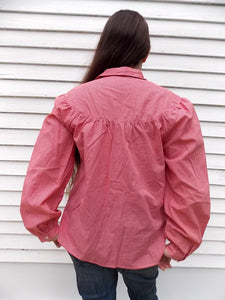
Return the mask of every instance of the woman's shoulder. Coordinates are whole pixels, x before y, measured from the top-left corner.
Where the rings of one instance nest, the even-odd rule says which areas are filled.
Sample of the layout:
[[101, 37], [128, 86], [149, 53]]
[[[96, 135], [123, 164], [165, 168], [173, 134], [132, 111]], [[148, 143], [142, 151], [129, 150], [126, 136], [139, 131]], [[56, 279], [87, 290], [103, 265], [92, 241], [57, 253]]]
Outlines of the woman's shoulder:
[[144, 85], [145, 93], [144, 91], [145, 96], [149, 101], [150, 106], [155, 109], [155, 115], [161, 115], [166, 114], [172, 110], [176, 108], [182, 107], [182, 103], [192, 103], [187, 99], [181, 95], [176, 94], [175, 92], [167, 88], [148, 80], [147, 79], [144, 83], [145, 87]]
[[69, 106], [71, 109], [76, 108], [81, 106], [83, 102], [87, 95], [86, 83], [84, 84], [80, 84], [76, 86], [62, 94], [57, 96], [55, 99], [55, 105], [60, 109], [62, 109]]

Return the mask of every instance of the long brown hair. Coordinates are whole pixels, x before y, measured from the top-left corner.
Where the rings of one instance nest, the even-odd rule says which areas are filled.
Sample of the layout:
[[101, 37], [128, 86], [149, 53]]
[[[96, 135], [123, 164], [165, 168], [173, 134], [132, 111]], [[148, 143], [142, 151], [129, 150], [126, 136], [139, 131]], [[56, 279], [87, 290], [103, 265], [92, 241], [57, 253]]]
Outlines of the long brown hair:
[[125, 66], [135, 67], [139, 62], [147, 56], [150, 50], [150, 42], [148, 25], [143, 16], [135, 11], [126, 9], [124, 10], [120, 10], [114, 13], [107, 21], [100, 37], [92, 62], [85, 75], [82, 81], [84, 83], [93, 80], [106, 69], [111, 68]]
[[[109, 18], [105, 25], [100, 37], [93, 59], [80, 84], [94, 80], [97, 76], [109, 68], [125, 66], [133, 67], [137, 66], [139, 62], [147, 56], [150, 50], [150, 41], [148, 25], [143, 16], [137, 12], [132, 10], [124, 9], [116, 12]], [[71, 178], [72, 184], [77, 169], [79, 168], [81, 162], [78, 149], [76, 147], [75, 156], [75, 169]]]

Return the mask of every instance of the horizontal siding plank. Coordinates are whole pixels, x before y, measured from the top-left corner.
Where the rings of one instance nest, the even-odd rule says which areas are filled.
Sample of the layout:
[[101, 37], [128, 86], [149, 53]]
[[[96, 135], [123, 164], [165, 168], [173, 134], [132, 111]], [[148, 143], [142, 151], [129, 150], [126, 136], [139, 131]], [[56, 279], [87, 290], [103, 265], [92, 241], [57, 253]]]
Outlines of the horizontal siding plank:
[[[76, 16], [76, 17], [68, 15], [34, 14], [15, 13], [5, 12], [0, 12], [0, 17], [1, 21], [0, 25], [0, 29], [33, 30], [45, 31], [88, 32], [101, 33], [108, 18], [99, 16], [98, 17], [86, 16]], [[151, 36], [182, 37], [212, 39], [225, 39], [224, 25], [216, 23], [201, 23], [201, 26], [197, 23], [189, 21], [185, 21], [161, 20], [156, 20], [152, 19], [149, 21], [147, 20]]]
[[[199, 120], [203, 121], [218, 122], [225, 122], [225, 106], [223, 107], [212, 106], [202, 105], [195, 105], [195, 109], [197, 113]], [[225, 124], [221, 124], [220, 127], [222, 128], [223, 126], [224, 134], [223, 134], [225, 137], [225, 127], [224, 129]], [[207, 127], [211, 127], [209, 123]], [[206, 123], [205, 125], [207, 125]]]
[[[0, 160], [0, 174], [3, 175], [25, 175], [27, 170], [28, 164], [30, 157], [30, 153], [28, 157], [27, 156], [27, 161], [23, 160], [21, 161], [16, 161], [14, 157], [12, 155], [12, 161], [7, 160], [3, 160]], [[217, 176], [213, 171], [217, 172], [218, 171], [220, 175], [218, 175], [222, 180], [225, 170], [225, 156], [221, 155], [214, 155], [208, 154], [207, 157], [207, 163], [210, 175], [210, 176], [214, 177], [213, 176], [217, 177]], [[10, 150], [8, 146], [5, 150], [8, 149]], [[2, 155], [2, 157], [0, 156], [1, 159], [4, 157]]]
[[[23, 176], [27, 173], [26, 172], [31, 154], [27, 157], [27, 161], [23, 160], [24, 161], [14, 161], [0, 160], [0, 174], [3, 175], [14, 175]], [[215, 184], [215, 182], [219, 182], [224, 183], [221, 185], [225, 185], [224, 179], [225, 165], [224, 163], [225, 157], [221, 155], [221, 159], [218, 159], [218, 166], [214, 164], [213, 166], [209, 163], [211, 159], [210, 156], [212, 155], [207, 155], [207, 163], [209, 170], [209, 175], [211, 184]], [[212, 163], [215, 163], [213, 157], [212, 158]]]
[[[2, 80], [0, 83], [0, 94], [1, 98], [6, 96], [17, 97], [30, 97], [28, 98], [37, 97], [55, 97], [64, 93], [78, 85], [78, 83], [54, 82], [41, 81], [41, 82], [33, 80], [34, 81], [16, 80]], [[213, 96], [215, 101], [215, 105], [225, 105], [224, 91], [214, 91], [210, 90], [185, 88], [171, 87], [166, 87], [175, 93], [181, 96], [189, 98], [193, 103], [200, 104], [206, 103], [213, 104]], [[149, 77], [148, 80], [152, 80]], [[159, 84], [158, 82], [155, 83]]]
[[[73, 50], [67, 49], [69, 50], [63, 49], [41, 49], [31, 48], [22, 48], [14, 47], [16, 48], [8, 47], [0, 47], [0, 62], [17, 63], [35, 64], [54, 65], [82, 66], [89, 66], [91, 62], [94, 55], [94, 50]], [[211, 60], [214, 60], [216, 65], [218, 62], [218, 69], [222, 65], [219, 62], [224, 58], [216, 58]], [[155, 57], [153, 53], [152, 58]], [[222, 68], [220, 72], [223, 72]], [[161, 57], [163, 55], [158, 55]], [[157, 58], [154, 59], [157, 60]]]
[[9, 128], [28, 129], [40, 129], [44, 120], [44, 118], [48, 115], [44, 114], [27, 114], [19, 113], [21, 114], [7, 113], [0, 113], [0, 128]]
[[[23, 95], [28, 97], [22, 97], [18, 95], [14, 94], [14, 96], [0, 96], [0, 112], [16, 112], [45, 113], [49, 113], [53, 106], [54, 98], [45, 96], [45, 95], [41, 94], [36, 99], [29, 95]], [[220, 117], [223, 110], [224, 110], [225, 102], [224, 91], [215, 91], [195, 89], [171, 88], [171, 91], [183, 97], [189, 98], [195, 105], [196, 109], [200, 106], [202, 106], [204, 110], [204, 106], [209, 106], [209, 111], [212, 107], [211, 106], [220, 106], [218, 109]], [[26, 85], [25, 85], [24, 80], [21, 84], [26, 90]], [[11, 95], [12, 89], [8, 89], [8, 94]], [[14, 84], [13, 80], [11, 82], [11, 88]], [[50, 82], [49, 85], [54, 85], [55, 83]], [[58, 95], [54, 94], [54, 97]], [[7, 83], [10, 85], [10, 82]]]
[[67, 251], [62, 251], [61, 249], [53, 250], [27, 250], [23, 249], [19, 250], [13, 249], [0, 249], [0, 262], [21, 262], [42, 263], [71, 263], [71, 260], [66, 252]]
[[204, 105], [212, 105], [224, 106], [225, 104], [225, 102], [224, 91], [216, 91], [200, 89], [193, 89], [185, 88], [187, 89], [181, 88], [170, 88], [173, 92], [183, 97], [185, 97], [191, 100], [194, 104]]
[[[22, 176], [0, 176], [0, 190], [3, 191], [22, 191], [23, 183], [24, 181], [24, 177]], [[0, 219], [1, 221], [1, 216]]]
[[30, 234], [26, 229], [22, 221], [0, 221], [0, 235], [2, 234], [6, 234], [10, 235], [14, 234], [15, 235], [21, 235]]
[[[21, 147], [23, 146], [0, 146], [0, 158], [5, 160], [6, 162], [9, 161], [19, 161], [17, 162], [24, 161], [29, 161], [32, 153], [33, 146]], [[225, 157], [224, 155], [214, 154], [207, 154], [207, 164], [209, 169], [225, 169]]]
[[33, 148], [33, 146], [25, 146], [27, 147], [22, 146], [18, 146], [14, 145], [10, 146], [4, 146], [0, 145], [0, 157], [2, 161], [3, 159], [7, 161], [13, 160], [18, 161], [29, 161], [30, 159]]
[[36, 98], [28, 97], [30, 98], [16, 97], [0, 97], [0, 112], [21, 113], [46, 113], [44, 114], [50, 113], [51, 109], [53, 108], [54, 102], [54, 98]]
[[[21, 195], [22, 194], [21, 191], [0, 191], [0, 205], [7, 206], [16, 206], [20, 205]], [[225, 213], [225, 197], [224, 195], [222, 195], [224, 198], [212, 198], [212, 194], [211, 196], [211, 212], [220, 214]], [[65, 193], [59, 206], [61, 207], [59, 208], [64, 208], [67, 202], [68, 196], [68, 195], [69, 194]]]
[[[35, 144], [37, 137], [39, 133], [39, 130], [35, 130], [15, 129], [0, 129], [0, 145], [13, 145], [18, 146], [16, 145], [27, 146], [32, 146]], [[205, 145], [206, 153], [213, 154], [225, 154], [225, 139], [223, 138], [209, 137], [204, 137], [204, 141]]]
[[[5, 192], [21, 192], [23, 187], [24, 180], [24, 176], [8, 176], [0, 175], [0, 191], [4, 193]], [[67, 197], [66, 194], [65, 197]], [[1, 221], [1, 217], [0, 219]]]
[[[32, 48], [4, 47], [0, 47], [0, 62], [11, 63], [36, 64], [47, 65], [77, 66], [89, 66], [94, 55], [94, 50], [81, 50], [49, 49], [38, 49]], [[171, 70], [192, 71], [190, 72], [224, 73], [224, 58], [207, 57], [189, 56], [179, 55], [157, 54], [151, 53], [143, 66], [143, 70], [146, 69]]]
[[17, 191], [0, 191], [0, 205], [11, 206], [16, 206], [20, 205], [20, 201], [22, 193]]
[[[5, 221], [21, 221], [19, 206], [7, 206], [1, 205], [0, 216], [0, 220]], [[225, 221], [224, 214], [222, 213], [211, 213], [211, 216], [208, 225], [210, 227], [220, 227], [225, 228]], [[62, 211], [63, 211], [63, 207], [61, 206], [58, 208]]]
[[[0, 174], [3, 175], [12, 175], [17, 176], [15, 175], [21, 176], [25, 176], [28, 164], [29, 163], [21, 162], [14, 162], [0, 161]], [[225, 170], [210, 169], [209, 171], [208, 169], [209, 180], [210, 184], [221, 185], [223, 185], [225, 188]]]
[[210, 188], [210, 194], [211, 198], [220, 199], [225, 199], [224, 194], [224, 187], [219, 185], [211, 185]]
[[[30, 30], [49, 31], [56, 31], [88, 32], [101, 33], [106, 22], [108, 18], [99, 16], [98, 17], [86, 16], [75, 16], [66, 15], [36, 14], [13, 13], [5, 12], [0, 12], [1, 23], [0, 24], [0, 29], [11, 29], [22, 30], [26, 29]], [[221, 24], [212, 24], [215, 25], [221, 26]]]
[[[202, 133], [204, 137], [219, 137], [224, 138], [225, 136], [225, 124], [223, 123], [204, 122], [201, 122], [201, 125]], [[216, 118], [214, 114], [214, 116], [214, 121]], [[200, 114], [199, 117], [200, 119]], [[219, 116], [219, 113], [218, 114]]]
[[[0, 176], [0, 190], [5, 191], [21, 191], [22, 189], [24, 178], [23, 176], [6, 176], [2, 175], [4, 176]], [[224, 199], [224, 186], [222, 185], [211, 185], [210, 188], [210, 194], [212, 198], [220, 199], [220, 198]]]
[[15, 46], [22, 47], [26, 46], [31, 47], [55, 48], [76, 49], [83, 49], [92, 50], [96, 49], [97, 44], [101, 34], [87, 33], [51, 32], [38, 32], [26, 31], [4, 30], [0, 30], [1, 39], [0, 41], [0, 45], [9, 46]]
[[[3, 245], [0, 249], [16, 249], [21, 250], [19, 249], [34, 250], [32, 249], [39, 250], [53, 250], [57, 247], [53, 243], [49, 242], [45, 243], [40, 243], [39, 239], [36, 237], [32, 235], [25, 235], [9, 234], [11, 235], [4, 234], [0, 234], [0, 244]], [[203, 242], [199, 248], [194, 252], [197, 254], [206, 254], [225, 255], [225, 242], [221, 241], [203, 241]], [[61, 248], [60, 251], [63, 251], [63, 248]]]
[[[101, 34], [89, 33], [59, 32], [20, 31], [10, 30], [0, 30], [1, 39], [0, 40], [0, 46], [23, 47], [34, 47], [64, 49], [77, 49], [95, 50]], [[193, 55], [197, 56], [218, 57], [225, 57], [225, 43], [220, 40], [213, 40], [215, 41], [200, 39], [163, 37], [153, 37], [151, 39], [151, 52], [161, 54]]]
[[[208, 110], [201, 106], [199, 108], [197, 105], [196, 109], [201, 125], [203, 135], [209, 137], [225, 137], [225, 124], [223, 123], [225, 118], [225, 107], [211, 107]], [[38, 113], [14, 113], [10, 112], [2, 113], [0, 111], [0, 128], [11, 129], [40, 129], [45, 118], [48, 114]], [[217, 123], [212, 123], [215, 119]], [[53, 104], [51, 108], [53, 108]]]
[[207, 226], [207, 227], [204, 234], [203, 239], [203, 240], [208, 241], [223, 241], [224, 243], [225, 239], [225, 228], [221, 227], [211, 227]]
[[23, 162], [13, 161], [15, 162], [3, 161], [1, 159], [0, 164], [0, 171], [1, 175], [25, 175], [27, 170], [28, 164], [28, 162]]
[[[1, 205], [6, 206], [19, 206], [20, 204], [22, 192], [20, 191], [0, 191], [0, 207]], [[62, 209], [64, 208], [67, 202], [68, 196], [67, 192], [66, 194], [65, 192], [64, 195], [60, 203], [59, 207]], [[222, 202], [224, 201], [222, 200], [217, 200]]]
[[[0, 97], [0, 113], [9, 113], [11, 114], [16, 113], [22, 113], [17, 116], [24, 116], [26, 115], [28, 119], [30, 117], [26, 113], [35, 114], [44, 114], [46, 115], [51, 112], [54, 104], [54, 98], [49, 99], [49, 98], [44, 99], [40, 98], [26, 98], [20, 97], [16, 98], [12, 97]], [[207, 121], [214, 122], [212, 121], [220, 122], [224, 122], [225, 116], [225, 107], [221, 107], [210, 105], [202, 105], [194, 104], [196, 112], [197, 112], [198, 116], [201, 121]], [[4, 121], [0, 120], [3, 125], [7, 128], [7, 123], [4, 125]], [[2, 114], [3, 119], [4, 115]]]
[[[225, 198], [223, 199], [211, 199], [211, 211], [215, 213], [224, 213], [225, 215]], [[225, 234], [224, 237], [225, 239]]]
[[[0, 245], [2, 245], [1, 249], [20, 249], [33, 250], [31, 249], [40, 250], [55, 250], [56, 246], [52, 243], [51, 242], [41, 243], [39, 239], [35, 236], [30, 234], [21, 235], [13, 234], [8, 235], [4, 234], [0, 234]], [[59, 249], [59, 251], [63, 251], [63, 249]]]
[[225, 154], [225, 139], [221, 138], [209, 138], [205, 137], [204, 140], [206, 153], [217, 154]]
[[[22, 220], [18, 214], [19, 212], [19, 207], [20, 205], [22, 192], [8, 191], [7, 192], [1, 191], [0, 194], [1, 197], [0, 206], [5, 212], [6, 214], [10, 214], [10, 216], [12, 212], [12, 220], [10, 219], [8, 220], [15, 221]], [[220, 214], [225, 214], [225, 199], [211, 199], [211, 214], [217, 215], [217, 217], [213, 217], [213, 221], [212, 219], [213, 225], [211, 226], [217, 226], [213, 223], [215, 222], [220, 222], [221, 225], [221, 221]], [[69, 194], [65, 193], [59, 205], [59, 209], [62, 211], [64, 209], [68, 199], [68, 195]], [[224, 235], [223, 238], [224, 240]]]
[[225, 155], [220, 155], [208, 154], [206, 155], [207, 163], [207, 167], [210, 169], [221, 169], [225, 170]]
[[[195, 4], [199, 5], [200, 4], [213, 6], [212, 5], [218, 6], [216, 5], [224, 5], [224, 0], [168, 0], [174, 3], [182, 3], [180, 2], [191, 4]], [[164, 2], [164, 0], [152, 0], [155, 1], [159, 1]]]
[[197, 254], [206, 254], [225, 255], [225, 240], [223, 241], [203, 241], [203, 242], [200, 246], [195, 252]]
[[[1, 221], [0, 224], [0, 234], [6, 234], [10, 235], [14, 234], [23, 235], [30, 235], [29, 231], [26, 230], [22, 221]], [[225, 231], [225, 227], [210, 227], [208, 225], [204, 234], [203, 240], [206, 241], [223, 241], [224, 243]]]
[[57, 82], [59, 83], [53, 82], [43, 82], [45, 81], [40, 82], [36, 80], [31, 81], [17, 80], [0, 80], [0, 95], [9, 96], [7, 95], [14, 96], [19, 96], [40, 97], [55, 97], [64, 93], [76, 86], [77, 86], [77, 83], [71, 84], [73, 83]]
[[225, 225], [225, 221], [224, 214], [222, 213], [220, 214], [211, 214], [210, 219], [208, 225], [210, 227], [223, 227], [224, 229]]
[[[29, 146], [25, 147], [21, 146], [0, 146], [0, 158], [5, 160], [5, 168], [11, 175], [11, 169], [10, 165], [6, 165], [11, 163], [14, 164], [22, 162], [28, 162], [30, 159], [33, 148], [33, 146]], [[214, 154], [207, 154], [207, 165], [209, 169], [225, 169], [225, 157], [224, 155]], [[13, 172], [17, 172], [16, 170]], [[3, 173], [3, 168], [2, 171]]]
[[[218, 12], [218, 7], [206, 4], [224, 4], [223, 0], [183, 0], [171, 1], [176, 3], [169, 3], [166, 1], [146, 1], [138, 1], [138, 6], [135, 1], [107, 1], [107, 5], [102, 5], [102, 1], [86, 1], [68, 0], [64, 1], [56, 0], [48, 0], [48, 2], [41, 0], [38, 1], [38, 5], [35, 1], [28, 2], [25, 0], [17, 0], [16, 3], [12, 0], [2, 0], [0, 4], [0, 10], [21, 12], [62, 14], [64, 15], [68, 14], [81, 15], [90, 15], [88, 16], [96, 15], [96, 10], [98, 15], [110, 16], [112, 14], [116, 11], [122, 9], [131, 9], [136, 10], [144, 16], [148, 18], [190, 20], [214, 22], [224, 22], [224, 9], [223, 5]], [[203, 5], [199, 5], [199, 3], [205, 4]]]
[[[44, 263], [71, 263], [71, 260], [69, 256], [66, 251], [62, 251], [61, 249], [51, 250], [28, 250], [6, 249], [8, 250], [2, 249], [0, 252], [0, 262], [21, 262]], [[205, 255], [193, 254], [184, 261], [178, 262], [173, 261], [172, 264], [175, 267], [180, 267], [203, 268], [225, 268], [225, 256], [217, 255]]]
[[[1, 71], [0, 78], [5, 79], [33, 80], [39, 80], [43, 81], [47, 80], [60, 82], [61, 81], [71, 83], [76, 82], [80, 82], [85, 73], [86, 68], [80, 67], [51, 66], [33, 65], [8, 64], [0, 64]], [[196, 73], [163, 71], [153, 70], [143, 70], [144, 77], [149, 80], [163, 86], [178, 87], [183, 87], [195, 88], [221, 90], [225, 90], [225, 76], [221, 74], [216, 74]]]
[[197, 268], [201, 267], [202, 268], [225, 268], [225, 256], [223, 255], [204, 255], [192, 254], [192, 255], [186, 258], [185, 261], [178, 262], [174, 261], [172, 261], [172, 266], [174, 267]]
[[16, 130], [0, 129], [0, 141], [1, 145], [15, 145], [28, 146], [32, 146], [35, 144], [37, 137], [39, 133], [39, 130]]
[[77, 82], [81, 80], [84, 75], [86, 68], [82, 67], [75, 67], [53, 66], [31, 65], [9, 64], [0, 64], [1, 71], [0, 78], [5, 79], [17, 79], [40, 80], [50, 80], [59, 81]]
[[[211, 6], [213, 5], [217, 6], [215, 5], [222, 5], [224, 4], [224, 0], [171, 0], [171, 2], [177, 3], [184, 2], [182, 3], [195, 4], [200, 4], [207, 5], [207, 4]], [[154, 0], [156, 1], [160, 1], [164, 2], [164, 0]]]
[[[5, 206], [1, 205], [0, 218], [1, 221], [22, 221], [22, 220], [20, 213], [20, 207], [18, 206]], [[58, 208], [62, 211], [63, 211], [63, 208], [61, 207]], [[214, 222], [217, 222], [219, 220], [214, 220]]]

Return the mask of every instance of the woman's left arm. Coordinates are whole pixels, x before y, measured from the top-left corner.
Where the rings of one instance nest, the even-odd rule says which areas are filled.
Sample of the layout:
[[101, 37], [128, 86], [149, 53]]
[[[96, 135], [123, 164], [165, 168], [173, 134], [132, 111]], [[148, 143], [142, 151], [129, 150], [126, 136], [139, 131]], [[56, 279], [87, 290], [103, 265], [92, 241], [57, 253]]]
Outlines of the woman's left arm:
[[[23, 187], [20, 210], [21, 215], [25, 226], [30, 232], [38, 237], [42, 242], [51, 240], [58, 235], [58, 220], [61, 214], [61, 211], [57, 209], [63, 197], [64, 191], [74, 168], [75, 144], [71, 131], [67, 128], [65, 126], [60, 118], [60, 113], [55, 103], [53, 110], [45, 119], [36, 142], [34, 148], [28, 168]], [[60, 104], [60, 98], [57, 98], [57, 103]]]

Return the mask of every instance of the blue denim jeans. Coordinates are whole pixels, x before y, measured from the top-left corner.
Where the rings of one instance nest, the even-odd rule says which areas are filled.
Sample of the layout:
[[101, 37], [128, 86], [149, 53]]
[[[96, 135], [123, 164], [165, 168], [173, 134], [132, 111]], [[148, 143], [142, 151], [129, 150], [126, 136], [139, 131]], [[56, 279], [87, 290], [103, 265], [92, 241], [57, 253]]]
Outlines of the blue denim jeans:
[[158, 275], [158, 266], [151, 267], [142, 269], [134, 269], [110, 268], [99, 266], [99, 265], [80, 260], [69, 253], [70, 256], [73, 262], [76, 274], [77, 284], [78, 290], [83, 300], [116, 300], [116, 290], [118, 278], [118, 272], [121, 273], [125, 284], [127, 288], [128, 294], [131, 300], [158, 300], [156, 293], [156, 279]]

